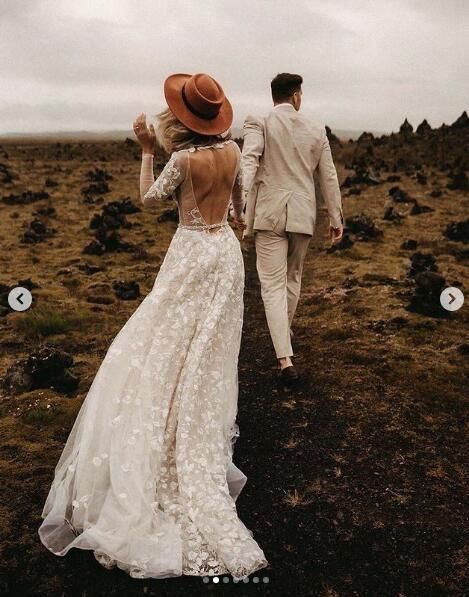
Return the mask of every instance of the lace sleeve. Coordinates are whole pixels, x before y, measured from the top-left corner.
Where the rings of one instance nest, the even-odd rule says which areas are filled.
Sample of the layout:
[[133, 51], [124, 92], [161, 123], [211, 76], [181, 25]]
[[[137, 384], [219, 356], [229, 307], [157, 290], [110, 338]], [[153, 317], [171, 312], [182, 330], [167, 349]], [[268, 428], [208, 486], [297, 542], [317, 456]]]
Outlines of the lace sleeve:
[[173, 153], [158, 178], [154, 181], [153, 168], [153, 156], [150, 154], [142, 154], [142, 161], [140, 183], [140, 194], [142, 202], [145, 207], [156, 205], [160, 199], [172, 198], [174, 192], [183, 179], [183, 174], [177, 159], [177, 155]]

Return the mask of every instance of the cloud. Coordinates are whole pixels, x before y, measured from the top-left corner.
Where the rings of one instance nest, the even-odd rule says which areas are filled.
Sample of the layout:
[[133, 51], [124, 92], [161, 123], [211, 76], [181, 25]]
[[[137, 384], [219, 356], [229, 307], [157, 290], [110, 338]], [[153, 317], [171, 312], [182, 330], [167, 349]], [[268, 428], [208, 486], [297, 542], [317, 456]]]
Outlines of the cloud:
[[235, 108], [236, 120], [239, 124], [250, 107], [270, 107], [270, 79], [279, 71], [299, 72], [304, 78], [304, 109], [332, 127], [395, 131], [406, 115], [415, 125], [425, 117], [434, 125], [453, 121], [467, 106], [469, 83], [463, 76], [468, 48], [467, 29], [469, 12], [465, 1], [401, 0], [296, 0], [293, 4], [280, 0], [207, 0], [203, 2], [186, 0], [138, 0], [84, 0], [74, 3], [63, 0], [4, 0], [0, 6], [0, 132], [76, 129], [128, 128], [138, 112], [155, 113], [163, 106], [162, 81], [171, 72], [208, 72], [221, 81]]

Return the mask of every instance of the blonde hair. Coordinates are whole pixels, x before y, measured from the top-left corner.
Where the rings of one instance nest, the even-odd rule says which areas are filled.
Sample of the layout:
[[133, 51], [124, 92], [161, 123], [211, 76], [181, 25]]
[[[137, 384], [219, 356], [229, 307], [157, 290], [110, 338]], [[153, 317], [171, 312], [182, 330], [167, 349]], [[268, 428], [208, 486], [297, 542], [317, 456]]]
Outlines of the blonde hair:
[[204, 135], [193, 131], [186, 127], [173, 113], [169, 108], [167, 108], [155, 115], [157, 119], [157, 125], [155, 130], [157, 141], [160, 146], [167, 154], [194, 146], [200, 146], [209, 145], [232, 138], [230, 132], [223, 135]]

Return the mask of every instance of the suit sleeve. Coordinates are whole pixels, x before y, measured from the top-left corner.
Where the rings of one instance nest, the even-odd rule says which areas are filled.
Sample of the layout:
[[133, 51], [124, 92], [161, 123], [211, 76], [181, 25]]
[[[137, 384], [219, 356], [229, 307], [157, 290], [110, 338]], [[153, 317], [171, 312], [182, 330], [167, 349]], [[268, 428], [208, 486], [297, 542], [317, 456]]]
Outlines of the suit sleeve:
[[243, 181], [243, 188], [245, 195], [249, 193], [253, 184], [259, 165], [260, 159], [264, 151], [264, 128], [261, 120], [252, 116], [248, 115], [245, 120], [243, 130], [243, 148], [241, 161], [241, 165]]
[[319, 161], [317, 166], [319, 182], [322, 194], [324, 198], [330, 219], [330, 225], [335, 228], [343, 228], [344, 222], [340, 189], [336, 169], [333, 160], [330, 146], [325, 127], [322, 132], [322, 147]]

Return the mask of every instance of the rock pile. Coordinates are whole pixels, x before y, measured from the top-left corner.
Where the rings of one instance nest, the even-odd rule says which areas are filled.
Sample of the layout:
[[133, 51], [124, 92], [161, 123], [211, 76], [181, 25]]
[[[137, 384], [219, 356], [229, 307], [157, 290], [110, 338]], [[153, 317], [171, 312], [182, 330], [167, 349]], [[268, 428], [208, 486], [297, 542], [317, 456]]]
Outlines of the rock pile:
[[70, 354], [52, 347], [44, 346], [24, 359], [20, 359], [8, 369], [5, 376], [2, 381], [2, 385], [11, 392], [16, 393], [24, 392], [40, 388], [52, 388], [59, 392], [68, 393], [72, 392], [78, 387], [79, 379], [68, 370], [73, 364], [73, 358]]

